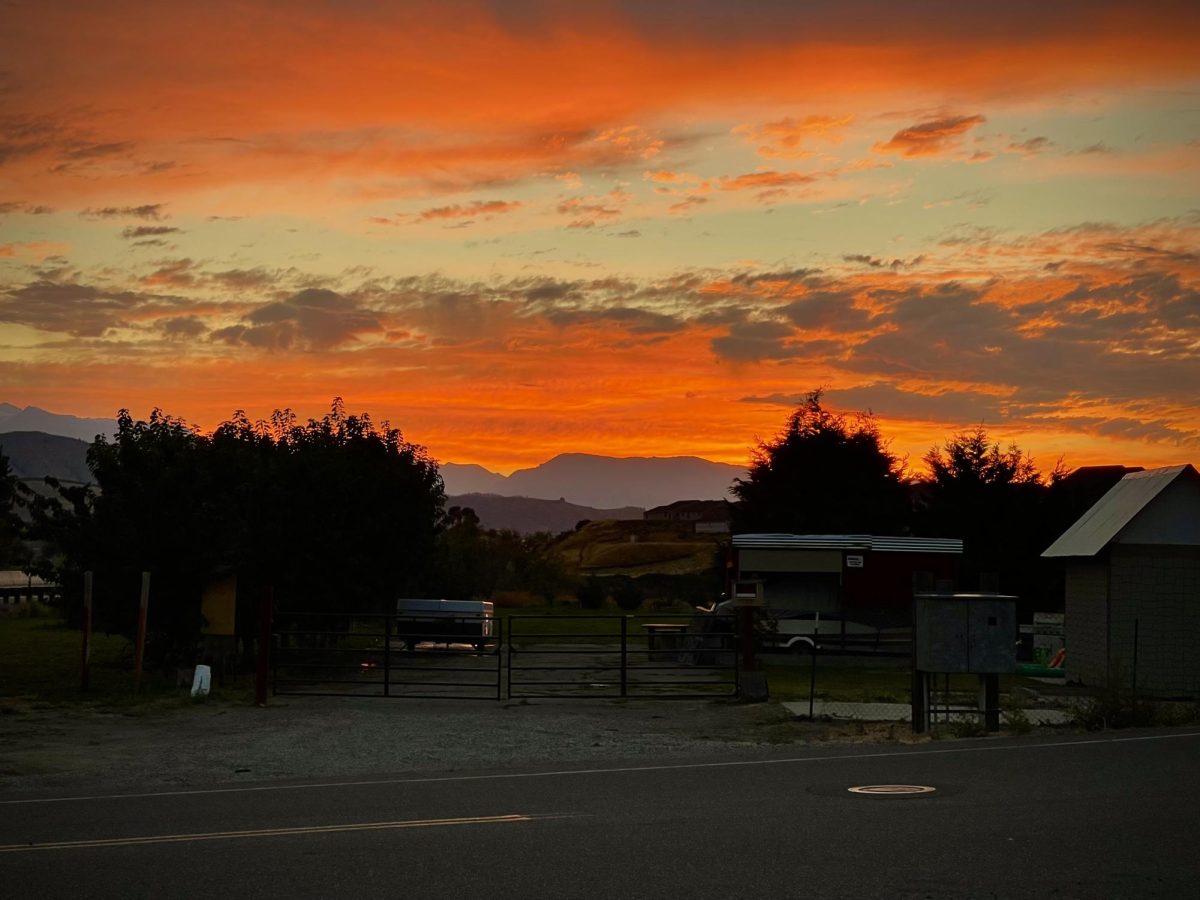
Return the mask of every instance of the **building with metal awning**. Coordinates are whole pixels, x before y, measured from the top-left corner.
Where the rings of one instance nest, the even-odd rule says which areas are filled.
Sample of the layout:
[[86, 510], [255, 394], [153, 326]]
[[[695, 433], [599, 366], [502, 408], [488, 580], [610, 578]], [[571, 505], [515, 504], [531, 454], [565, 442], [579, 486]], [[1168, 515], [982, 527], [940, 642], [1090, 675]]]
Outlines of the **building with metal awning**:
[[956, 539], [866, 535], [735, 534], [732, 538], [728, 572], [731, 583], [760, 583], [763, 606], [779, 619], [822, 620], [821, 632], [835, 631], [841, 635], [910, 629], [913, 593], [953, 589], [963, 541]]

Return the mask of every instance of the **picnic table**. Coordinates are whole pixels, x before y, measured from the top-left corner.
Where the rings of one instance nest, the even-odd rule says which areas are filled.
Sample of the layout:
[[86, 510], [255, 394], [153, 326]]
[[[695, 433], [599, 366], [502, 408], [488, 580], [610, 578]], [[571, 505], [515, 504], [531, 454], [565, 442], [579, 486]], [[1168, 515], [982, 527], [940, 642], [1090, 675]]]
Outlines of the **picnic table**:
[[688, 630], [688, 622], [672, 622], [670, 623], [643, 623], [642, 627], [647, 631], [647, 646], [651, 659], [659, 659], [670, 658], [674, 653], [682, 648], [682, 637]]

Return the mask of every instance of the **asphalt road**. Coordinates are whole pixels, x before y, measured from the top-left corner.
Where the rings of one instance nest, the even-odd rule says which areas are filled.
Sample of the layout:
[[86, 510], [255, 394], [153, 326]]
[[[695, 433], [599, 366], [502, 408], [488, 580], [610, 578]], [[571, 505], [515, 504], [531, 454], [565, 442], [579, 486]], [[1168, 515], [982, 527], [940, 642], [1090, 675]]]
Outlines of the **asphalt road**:
[[[908, 897], [1193, 897], [1200, 882], [1200, 731], [1158, 730], [1110, 736], [959, 741], [904, 747], [853, 746], [792, 748], [774, 755], [609, 767], [400, 775], [349, 783], [279, 783], [168, 793], [0, 799], [0, 896], [24, 898], [247, 897], [665, 898]], [[934, 794], [854, 795], [848, 787], [893, 784], [929, 786]]]

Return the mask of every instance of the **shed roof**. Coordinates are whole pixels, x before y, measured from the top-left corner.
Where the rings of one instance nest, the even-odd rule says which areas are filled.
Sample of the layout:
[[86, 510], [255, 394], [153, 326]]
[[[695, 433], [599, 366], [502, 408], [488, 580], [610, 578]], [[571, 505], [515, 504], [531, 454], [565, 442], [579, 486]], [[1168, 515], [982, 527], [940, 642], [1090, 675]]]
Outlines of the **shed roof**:
[[1197, 471], [1189, 464], [1128, 473], [1102, 497], [1043, 553], [1042, 557], [1093, 557], [1112, 541], [1130, 522], [1171, 484], [1187, 471], [1193, 477], [1197, 477]]
[[903, 552], [962, 553], [962, 543], [960, 539], [933, 538], [898, 536], [848, 535], [739, 534], [732, 537], [733, 545], [738, 548], [771, 549], [856, 549], [889, 552]]

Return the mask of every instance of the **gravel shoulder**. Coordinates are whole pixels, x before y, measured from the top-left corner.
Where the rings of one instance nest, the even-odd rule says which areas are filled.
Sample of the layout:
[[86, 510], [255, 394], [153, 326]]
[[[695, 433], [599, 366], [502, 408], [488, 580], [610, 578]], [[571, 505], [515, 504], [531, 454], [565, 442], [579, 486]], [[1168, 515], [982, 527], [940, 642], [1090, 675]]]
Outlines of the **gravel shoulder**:
[[0, 798], [39, 792], [174, 789], [304, 778], [348, 778], [373, 775], [554, 764], [698, 758], [735, 752], [766, 752], [783, 744], [837, 741], [914, 740], [907, 728], [892, 726], [836, 726], [799, 722], [779, 705], [704, 701], [530, 701], [524, 702], [403, 700], [308, 697], [273, 700], [267, 708], [227, 704], [211, 704], [145, 715], [65, 709], [36, 709], [0, 716]]

